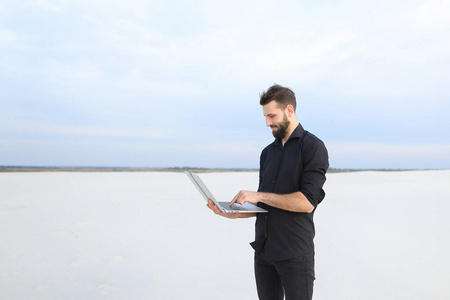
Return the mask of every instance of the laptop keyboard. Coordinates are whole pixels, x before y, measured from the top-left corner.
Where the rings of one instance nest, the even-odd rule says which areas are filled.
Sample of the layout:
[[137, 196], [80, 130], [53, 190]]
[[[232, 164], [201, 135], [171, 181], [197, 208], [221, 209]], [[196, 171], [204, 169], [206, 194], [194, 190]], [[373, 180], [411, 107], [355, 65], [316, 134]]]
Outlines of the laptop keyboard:
[[223, 208], [231, 210], [241, 211], [245, 211], [245, 209], [240, 207], [236, 205], [237, 206], [231, 206], [230, 208], [229, 203], [231, 202], [219, 202], [219, 203]]

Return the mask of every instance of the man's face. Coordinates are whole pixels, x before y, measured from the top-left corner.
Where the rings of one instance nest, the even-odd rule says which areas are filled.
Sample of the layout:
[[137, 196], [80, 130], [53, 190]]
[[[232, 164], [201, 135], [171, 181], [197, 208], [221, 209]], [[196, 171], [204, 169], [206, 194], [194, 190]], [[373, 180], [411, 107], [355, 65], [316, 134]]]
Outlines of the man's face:
[[278, 139], [284, 140], [287, 130], [290, 124], [290, 121], [285, 110], [279, 107], [275, 101], [272, 101], [267, 104], [263, 106], [263, 112], [266, 119], [266, 126], [271, 127], [273, 136]]

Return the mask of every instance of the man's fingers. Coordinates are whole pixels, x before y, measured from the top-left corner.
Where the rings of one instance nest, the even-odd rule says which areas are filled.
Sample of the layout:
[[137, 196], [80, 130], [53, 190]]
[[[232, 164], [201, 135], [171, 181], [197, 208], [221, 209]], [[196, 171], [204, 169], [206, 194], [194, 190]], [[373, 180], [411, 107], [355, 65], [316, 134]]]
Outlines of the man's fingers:
[[245, 204], [245, 202], [246, 202], [244, 198], [245, 198], [245, 193], [244, 195], [243, 191], [240, 191], [233, 199], [230, 204], [230, 206], [234, 204], [235, 203], [237, 203], [241, 205]]
[[230, 203], [229, 205], [231, 206], [237, 202], [239, 194], [237, 195], [236, 195]]
[[222, 212], [220, 210], [210, 199], [208, 199], [208, 203], [207, 206], [216, 214], [221, 215]]
[[211, 210], [215, 210], [214, 209], [215, 204], [209, 199], [208, 200], [207, 207], [211, 209]]
[[208, 200], [208, 204], [207, 205], [210, 209], [214, 210], [216, 207], [216, 206], [209, 198]]

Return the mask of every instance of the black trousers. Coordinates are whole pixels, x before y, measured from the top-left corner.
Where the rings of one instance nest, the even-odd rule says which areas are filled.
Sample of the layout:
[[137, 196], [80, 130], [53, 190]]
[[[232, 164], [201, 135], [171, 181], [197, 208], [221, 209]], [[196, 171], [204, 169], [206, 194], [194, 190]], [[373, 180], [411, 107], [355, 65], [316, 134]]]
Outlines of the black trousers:
[[313, 286], [315, 278], [314, 265], [314, 253], [310, 253], [305, 255], [284, 261], [275, 261], [267, 260], [262, 256], [255, 254], [255, 273], [258, 296], [260, 300], [282, 300], [285, 295], [285, 300], [312, 300]]

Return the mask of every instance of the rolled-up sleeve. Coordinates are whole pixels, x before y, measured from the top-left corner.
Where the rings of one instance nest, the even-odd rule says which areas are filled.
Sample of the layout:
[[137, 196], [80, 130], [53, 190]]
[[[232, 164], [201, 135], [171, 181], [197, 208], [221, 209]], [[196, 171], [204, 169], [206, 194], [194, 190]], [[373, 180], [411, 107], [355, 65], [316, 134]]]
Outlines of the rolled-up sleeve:
[[305, 142], [304, 155], [303, 173], [300, 186], [300, 190], [315, 208], [324, 198], [325, 194], [323, 187], [326, 180], [326, 172], [329, 166], [328, 153], [324, 143], [319, 139], [315, 138]]

